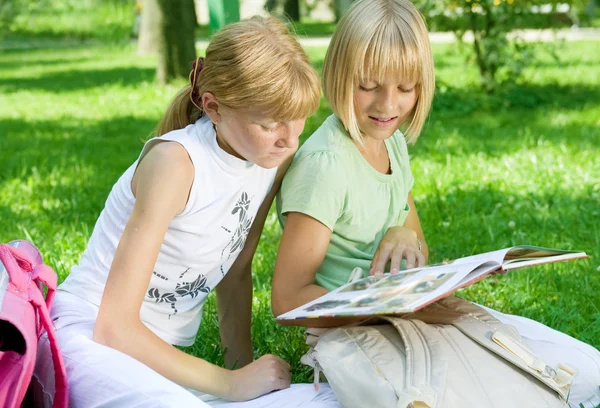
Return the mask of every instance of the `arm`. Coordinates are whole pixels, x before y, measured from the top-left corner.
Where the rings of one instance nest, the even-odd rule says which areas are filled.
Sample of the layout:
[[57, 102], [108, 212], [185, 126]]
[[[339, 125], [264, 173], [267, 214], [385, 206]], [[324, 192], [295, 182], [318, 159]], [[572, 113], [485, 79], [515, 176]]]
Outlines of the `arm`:
[[[272, 309], [275, 316], [282, 314], [328, 293], [326, 289], [315, 284], [315, 276], [317, 271], [324, 259], [332, 233], [330, 229], [315, 219], [305, 214], [296, 212], [289, 212], [287, 217], [277, 256], [272, 287]], [[308, 319], [285, 321], [279, 321], [283, 325], [299, 325], [311, 327], [334, 327], [365, 319], [363, 318], [329, 318], [325, 319]]]
[[[378, 274], [383, 273], [386, 263], [391, 259], [391, 271], [395, 272], [399, 271], [401, 259], [406, 259], [408, 269], [425, 265], [428, 259], [428, 248], [423, 233], [414, 201], [411, 193], [409, 193], [407, 201], [410, 207], [410, 211], [403, 225], [389, 228], [379, 245], [371, 264], [370, 274]], [[421, 242], [421, 250], [419, 251], [417, 239]]]
[[252, 299], [253, 292], [251, 266], [253, 257], [257, 247], [265, 221], [273, 201], [280, 187], [283, 176], [291, 163], [293, 156], [279, 167], [273, 186], [258, 211], [242, 251], [226, 275], [216, 288], [219, 323], [221, 341], [225, 349], [225, 366], [231, 368], [240, 368], [253, 361], [252, 345], [250, 333], [251, 325]]
[[258, 361], [247, 369], [231, 372], [185, 353], [165, 342], [148, 329], [140, 320], [139, 313], [162, 242], [171, 219], [185, 208], [194, 175], [193, 166], [184, 148], [176, 143], [160, 143], [147, 153], [139, 165], [132, 183], [132, 190], [136, 197], [136, 203], [118, 246], [107, 281], [94, 329], [94, 340], [131, 356], [167, 378], [183, 386], [192, 388], [228, 399], [239, 400], [249, 399], [273, 390], [286, 387], [285, 363], [272, 356]]

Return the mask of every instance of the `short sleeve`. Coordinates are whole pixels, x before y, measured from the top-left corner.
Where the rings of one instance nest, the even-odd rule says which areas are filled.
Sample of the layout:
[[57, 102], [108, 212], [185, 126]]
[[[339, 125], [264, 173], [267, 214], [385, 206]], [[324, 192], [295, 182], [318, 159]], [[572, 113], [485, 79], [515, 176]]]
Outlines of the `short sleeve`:
[[399, 130], [394, 135], [394, 139], [397, 150], [397, 157], [399, 166], [401, 169], [403, 176], [404, 183], [407, 193], [411, 191], [414, 185], [414, 178], [411, 170], [410, 163], [410, 159], [409, 155], [406, 141], [404, 136]]
[[324, 151], [318, 151], [301, 156], [297, 156], [284, 177], [280, 192], [277, 199], [277, 207], [281, 222], [284, 222], [286, 214], [290, 212], [299, 212], [307, 215], [319, 221], [333, 231], [336, 222], [342, 217], [346, 193], [345, 181], [343, 171], [344, 166], [340, 159], [334, 152]]

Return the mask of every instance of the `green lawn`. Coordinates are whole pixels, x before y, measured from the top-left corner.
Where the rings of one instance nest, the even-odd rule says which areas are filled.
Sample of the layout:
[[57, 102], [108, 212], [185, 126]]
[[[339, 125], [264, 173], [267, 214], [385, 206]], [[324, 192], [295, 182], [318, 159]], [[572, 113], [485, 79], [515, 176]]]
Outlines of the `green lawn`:
[[[523, 85], [504, 89], [500, 95], [488, 96], [478, 93], [476, 70], [467, 66], [454, 45], [434, 46], [439, 86], [432, 113], [420, 140], [410, 150], [416, 183], [413, 192], [434, 262], [523, 243], [587, 251], [592, 259], [525, 269], [489, 279], [458, 293], [462, 296], [506, 312], [530, 317], [600, 347], [600, 99], [600, 56], [597, 43], [569, 43], [560, 53], [560, 61], [544, 60], [528, 68]], [[154, 80], [154, 59], [137, 57], [134, 47], [89, 46], [3, 51], [0, 56], [0, 242], [16, 238], [29, 238], [36, 243], [63, 280], [78, 260], [113, 183], [137, 155], [171, 97], [183, 82], [162, 89]], [[272, 320], [269, 301], [270, 281], [281, 230], [271, 212], [254, 262], [255, 286], [253, 334], [256, 354], [276, 353], [292, 362], [295, 381], [309, 381], [311, 372], [298, 364], [305, 349], [300, 329], [278, 327]], [[223, 361], [216, 328], [215, 304], [213, 298], [207, 304], [198, 342], [188, 351], [215, 362]], [[325, 104], [306, 124], [305, 139], [330, 112]], [[321, 67], [324, 49], [308, 49], [315, 66]]]

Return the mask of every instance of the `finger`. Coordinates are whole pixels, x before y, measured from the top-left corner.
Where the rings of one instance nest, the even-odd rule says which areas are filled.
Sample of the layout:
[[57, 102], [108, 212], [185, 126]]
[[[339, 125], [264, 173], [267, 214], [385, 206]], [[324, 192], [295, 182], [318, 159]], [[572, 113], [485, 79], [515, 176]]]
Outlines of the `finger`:
[[291, 382], [291, 374], [289, 370], [279, 370], [278, 373], [278, 378], [282, 379], [288, 382]]
[[417, 257], [417, 261], [418, 267], [421, 267], [425, 265], [425, 258], [421, 251], [417, 251], [416, 253]]
[[288, 371], [291, 367], [290, 364], [285, 360], [278, 356], [274, 355], [270, 355], [274, 360], [275, 361], [283, 367], [287, 369]]
[[291, 385], [291, 377], [289, 374], [282, 371], [277, 371], [268, 377], [269, 379], [268, 385], [269, 391], [277, 390], [287, 388]]
[[411, 250], [407, 250], [405, 254], [405, 258], [407, 262], [407, 269], [411, 269], [415, 267], [416, 258], [415, 253], [415, 251]]
[[382, 275], [384, 271], [385, 265], [390, 257], [391, 252], [391, 248], [385, 247], [381, 248], [380, 249], [380, 253], [378, 257], [377, 261], [374, 266], [374, 275], [380, 276]]
[[276, 379], [278, 380], [274, 382], [273, 385], [272, 391], [285, 389], [290, 387], [291, 382], [288, 378], [288, 380], [282, 379]]
[[392, 252], [391, 257], [390, 272], [393, 273], [398, 273], [400, 269], [400, 264], [403, 256], [404, 250], [400, 247], [396, 247]]
[[373, 275], [375, 271], [375, 265], [377, 264], [380, 253], [379, 248], [375, 253], [370, 265], [369, 275]]

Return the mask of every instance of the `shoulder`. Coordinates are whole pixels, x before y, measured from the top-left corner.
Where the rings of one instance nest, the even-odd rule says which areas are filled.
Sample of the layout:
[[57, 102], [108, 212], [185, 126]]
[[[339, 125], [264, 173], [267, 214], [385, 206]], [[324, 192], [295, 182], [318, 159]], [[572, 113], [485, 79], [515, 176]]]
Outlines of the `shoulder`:
[[174, 176], [193, 176], [194, 172], [194, 167], [187, 150], [183, 145], [177, 142], [157, 139], [150, 148], [149, 150], [141, 160], [139, 165], [140, 171], [143, 167], [153, 171], [159, 171], [162, 173]]
[[306, 141], [295, 155], [292, 167], [298, 166], [301, 162], [307, 165], [332, 168], [338, 166], [344, 166], [345, 159], [349, 157], [348, 151], [351, 147], [352, 143], [339, 121], [333, 114], [324, 121], [324, 122]]
[[300, 153], [318, 151], [337, 151], [340, 147], [343, 148], [346, 142], [350, 141], [349, 136], [335, 115], [330, 115], [315, 131], [306, 141], [299, 150]]
[[409, 157], [408, 148], [405, 135], [398, 129], [391, 137], [392, 145], [396, 155], [401, 159], [408, 159]]
[[162, 194], [172, 194], [176, 200], [181, 202], [183, 198], [184, 207], [194, 179], [194, 167], [186, 149], [179, 142], [167, 141], [156, 139], [149, 148], [147, 152], [140, 160], [132, 181], [132, 190], [135, 196], [140, 198], [140, 190], [149, 191], [155, 191], [160, 190]]

